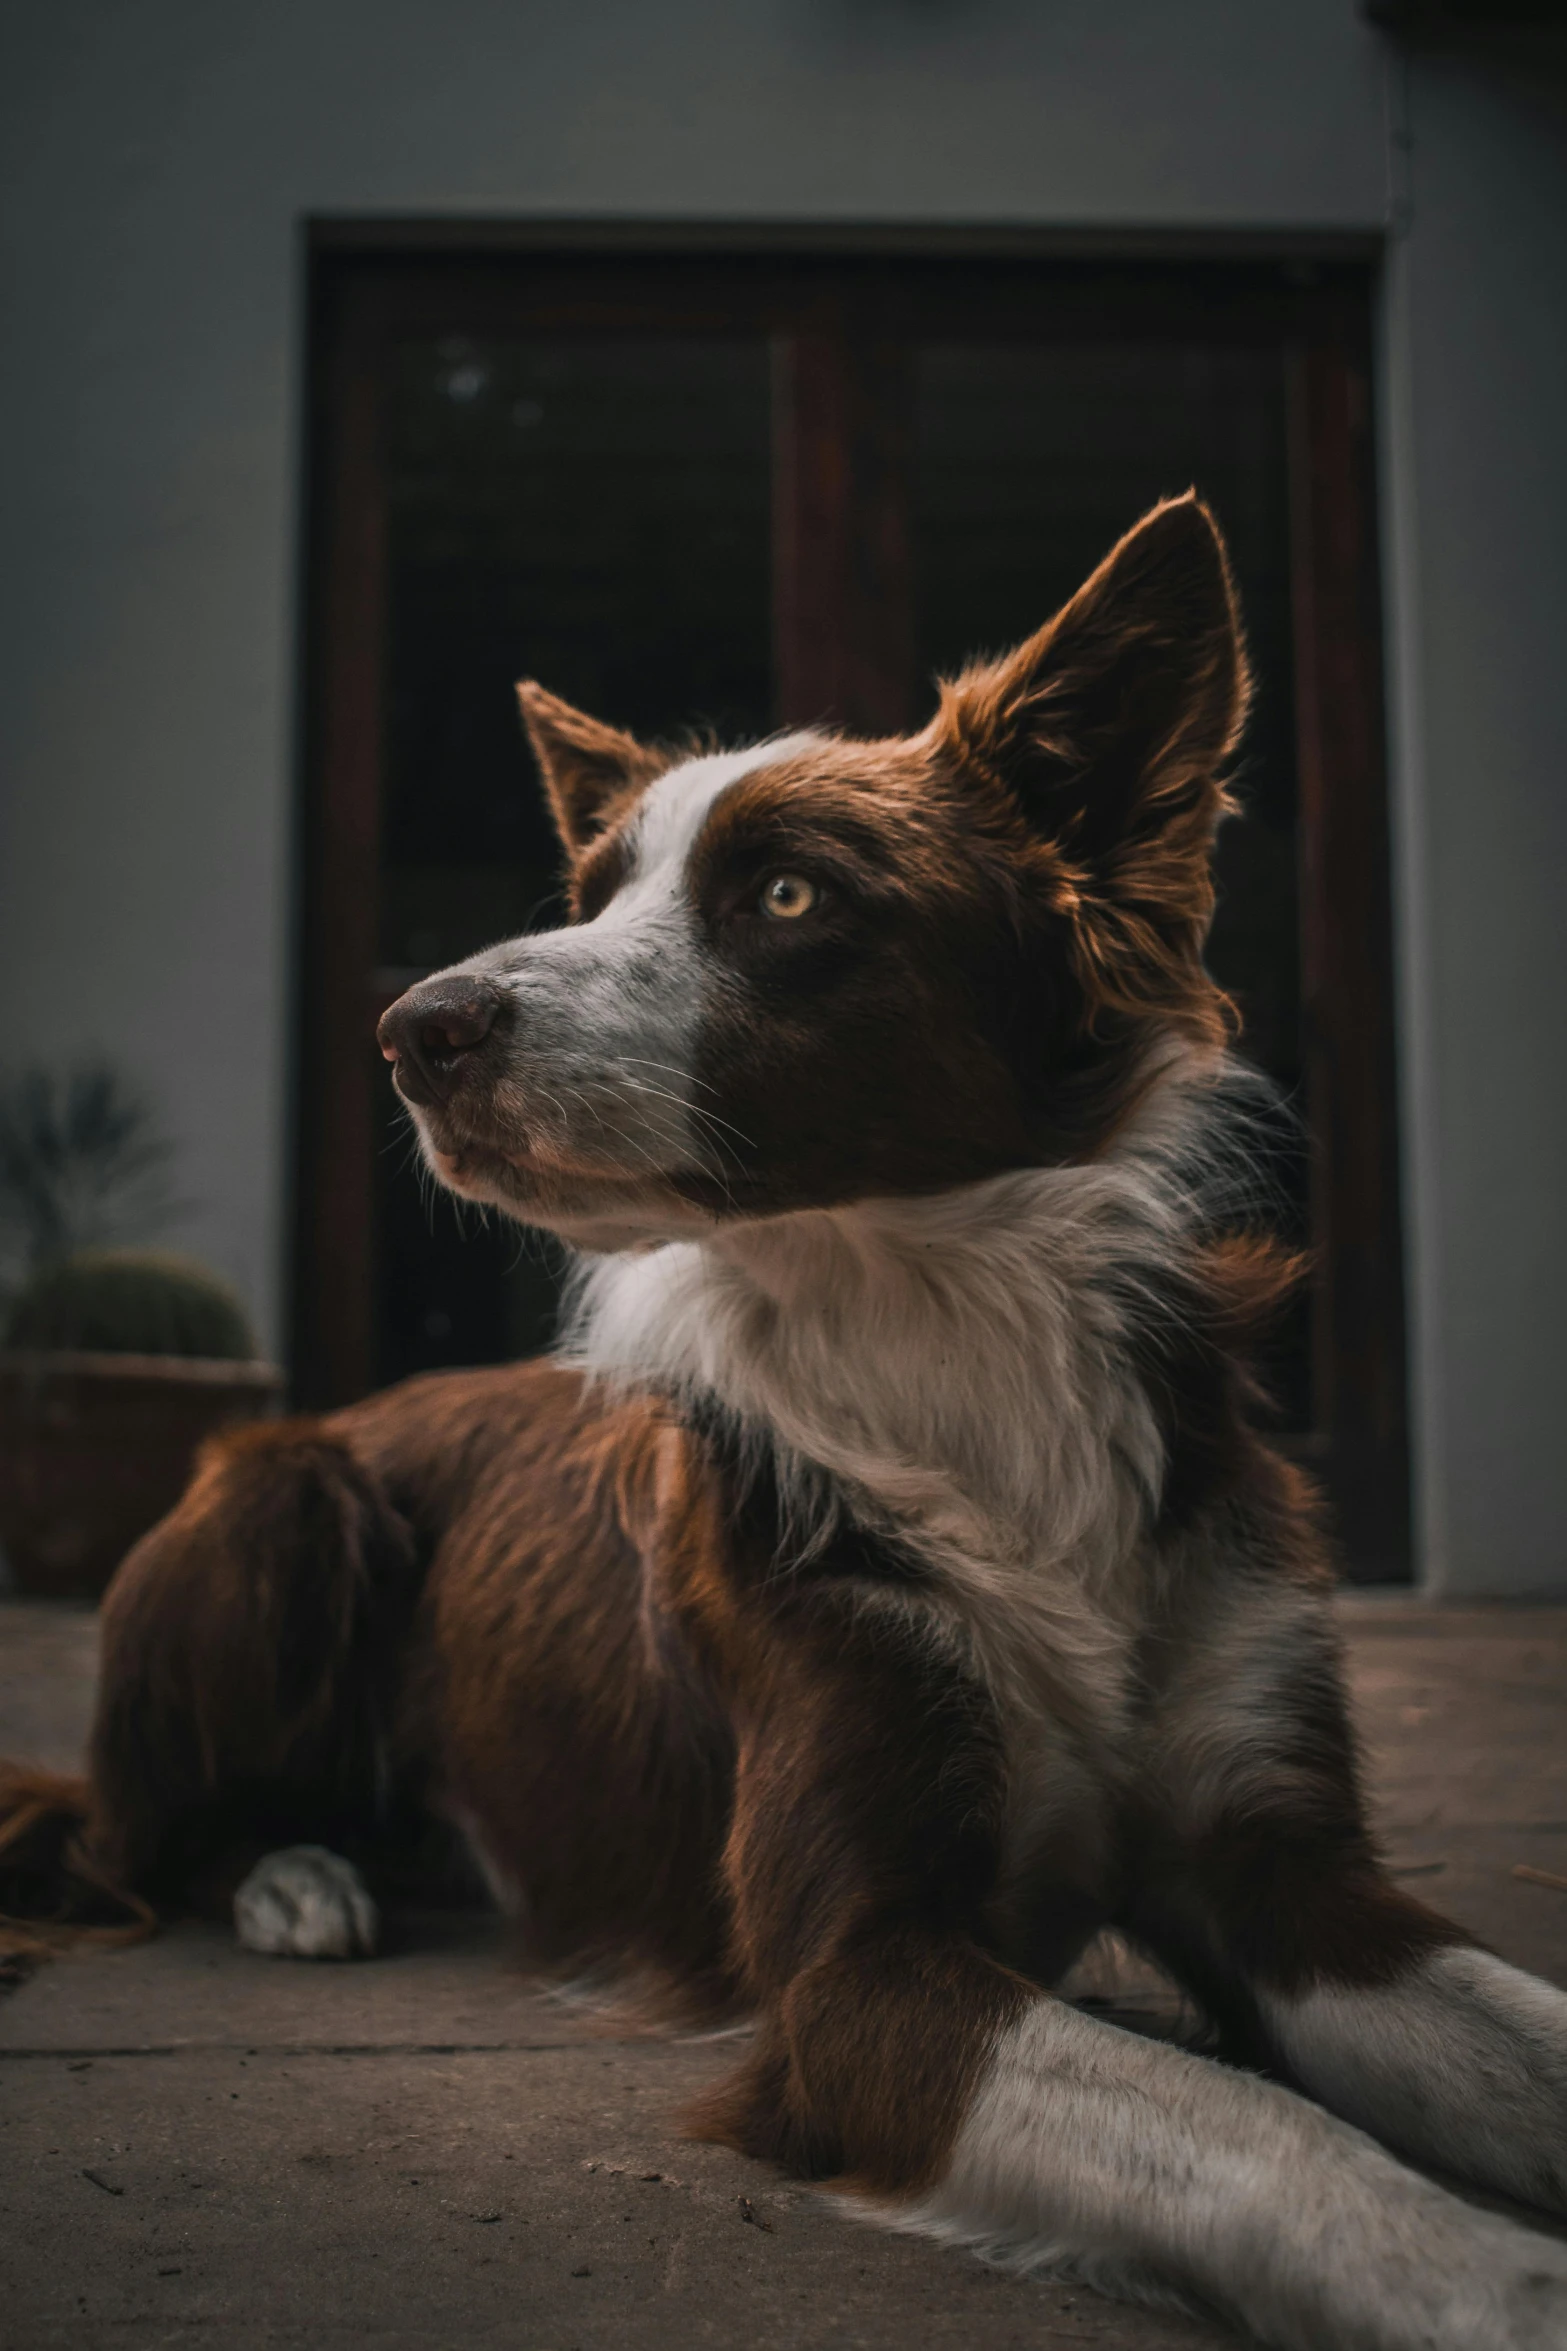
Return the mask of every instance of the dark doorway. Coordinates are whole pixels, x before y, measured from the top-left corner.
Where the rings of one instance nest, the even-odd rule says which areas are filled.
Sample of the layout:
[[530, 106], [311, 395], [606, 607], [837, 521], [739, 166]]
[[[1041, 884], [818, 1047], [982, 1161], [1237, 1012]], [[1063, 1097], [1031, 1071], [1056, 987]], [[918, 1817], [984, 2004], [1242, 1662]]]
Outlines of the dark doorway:
[[1154, 498], [1196, 483], [1229, 534], [1245, 604], [1259, 691], [1238, 786], [1246, 812], [1221, 838], [1221, 903], [1209, 960], [1243, 1013], [1243, 1045], [1300, 1113], [1299, 1140], [1279, 1130], [1278, 1214], [1317, 1253], [1317, 1281], [1269, 1367], [1282, 1433], [1328, 1476], [1355, 1573], [1407, 1574], [1401, 1311], [1392, 1099], [1386, 854], [1368, 436], [1367, 283], [1363, 267], [760, 253], [737, 258], [577, 251], [434, 255], [370, 250], [322, 231], [315, 255], [311, 723], [306, 795], [306, 1023], [299, 1196], [298, 1383], [310, 1400], [334, 1399], [422, 1368], [525, 1354], [548, 1342], [560, 1271], [548, 1243], [483, 1225], [422, 1185], [371, 1035], [382, 1006], [419, 974], [556, 914], [557, 858], [514, 714], [513, 681], [528, 674], [615, 723], [662, 737], [695, 727], [732, 741], [811, 719], [876, 733], [919, 723], [937, 676], [1035, 629]]

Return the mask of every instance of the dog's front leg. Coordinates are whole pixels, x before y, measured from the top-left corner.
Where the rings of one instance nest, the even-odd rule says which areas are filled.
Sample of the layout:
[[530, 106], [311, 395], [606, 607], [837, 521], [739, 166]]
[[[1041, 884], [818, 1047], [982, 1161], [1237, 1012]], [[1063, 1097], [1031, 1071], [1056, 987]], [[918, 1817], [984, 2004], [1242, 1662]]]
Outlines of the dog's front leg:
[[1328, 2106], [1413, 2157], [1550, 2210], [1567, 2212], [1567, 1995], [1477, 1948], [1457, 1944], [1418, 1957], [1389, 1980], [1370, 1984], [1325, 1980], [1278, 1989], [1259, 1984], [1256, 1995], [1273, 2044], [1295, 2078]]
[[748, 2069], [698, 2121], [704, 2133], [826, 2173], [861, 2217], [1085, 2280], [1114, 2295], [1216, 2309], [1283, 2351], [1559, 2351], [1567, 2341], [1567, 2249], [1469, 2207], [1404, 2167], [1369, 2139], [1287, 2090], [1101, 2022], [1019, 1984], [972, 1945], [915, 1928], [874, 1930], [788, 1987]]
[[1166, 1701], [1138, 1856], [1124, 1918], [1228, 2022], [1315, 2098], [1409, 2157], [1550, 2210], [1567, 2211], [1567, 1996], [1477, 1947], [1464, 1931], [1414, 1900], [1382, 1871], [1368, 1832], [1331, 1627], [1310, 1595], [1272, 1594], [1222, 1624]]
[[1027, 2263], [1067, 2270], [1113, 2293], [1158, 2300], [1163, 2293], [1223, 2312], [1281, 2351], [1559, 2351], [1567, 2342], [1567, 2248], [1467, 2206], [1400, 2164], [1371, 2140], [1280, 2087], [1120, 2030], [1057, 2002], [1035, 1999], [993, 2040], [968, 2090], [962, 2119], [936, 2181], [906, 2202], [876, 2201], [881, 2217]]
[[1224, 2311], [1281, 2351], [1563, 2351], [1567, 2343], [1567, 2250], [1461, 2203], [1295, 2093], [1082, 2016], [1003, 1967], [984, 1946], [1005, 1792], [1000, 1747], [983, 1696], [893, 1609], [873, 1610], [862, 1587], [840, 1605], [829, 1591], [774, 1613], [756, 1682], [741, 1694], [734, 1824], [725, 1856], [738, 1956], [764, 2021], [752, 2058], [694, 2117], [697, 2131], [835, 2183], [867, 2216], [1080, 2273], [1112, 2291], [1188, 2300]]

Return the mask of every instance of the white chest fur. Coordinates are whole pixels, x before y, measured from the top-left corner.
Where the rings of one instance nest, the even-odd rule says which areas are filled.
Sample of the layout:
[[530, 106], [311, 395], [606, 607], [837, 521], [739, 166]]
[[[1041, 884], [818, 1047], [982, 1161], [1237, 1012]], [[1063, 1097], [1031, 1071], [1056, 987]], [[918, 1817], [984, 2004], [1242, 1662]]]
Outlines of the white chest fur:
[[791, 1454], [824, 1469], [866, 1521], [894, 1526], [931, 1561], [949, 1618], [1009, 1716], [1038, 1704], [1041, 1672], [1054, 1684], [1066, 1673], [1088, 1714], [1116, 1715], [1126, 1653], [1141, 1614], [1147, 1534], [1165, 1473], [1160, 1432], [1130, 1359], [1127, 1321], [1140, 1279], [1169, 1265], [1190, 1235], [1190, 1198], [1171, 1174], [1190, 1150], [1194, 1092], [1183, 1073], [1159, 1086], [1115, 1152], [1088, 1166], [1021, 1171], [934, 1197], [880, 1201], [717, 1228], [711, 1238], [586, 1263], [570, 1348], [586, 1366], [610, 1378], [653, 1382], [689, 1399], [712, 1398]]

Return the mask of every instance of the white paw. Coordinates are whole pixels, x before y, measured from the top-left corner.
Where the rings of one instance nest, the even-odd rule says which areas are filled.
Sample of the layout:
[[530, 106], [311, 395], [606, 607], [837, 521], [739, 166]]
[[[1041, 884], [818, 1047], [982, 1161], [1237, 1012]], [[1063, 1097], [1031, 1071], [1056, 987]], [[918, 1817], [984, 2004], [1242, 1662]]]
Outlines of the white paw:
[[240, 1945], [264, 1954], [319, 1959], [345, 1959], [374, 1954], [380, 1925], [376, 1906], [354, 1865], [320, 1846], [302, 1844], [266, 1855], [242, 1882], [234, 1897], [234, 1921]]

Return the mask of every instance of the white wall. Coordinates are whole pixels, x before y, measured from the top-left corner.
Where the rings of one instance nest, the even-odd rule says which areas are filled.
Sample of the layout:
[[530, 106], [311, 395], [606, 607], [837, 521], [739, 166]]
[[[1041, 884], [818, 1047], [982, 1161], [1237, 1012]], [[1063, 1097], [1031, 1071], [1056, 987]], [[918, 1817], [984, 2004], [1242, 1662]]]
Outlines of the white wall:
[[1399, 213], [1388, 295], [1388, 536], [1403, 914], [1405, 1132], [1419, 1429], [1417, 1501], [1426, 1578], [1439, 1589], [1479, 1594], [1567, 1593], [1567, 669], [1567, 55], [1419, 54], [1395, 96]]
[[[1386, 217], [1388, 172], [1382, 45], [1337, 0], [575, 0], [56, 0], [12, 23], [0, 107], [0, 1058], [101, 1043], [160, 1091], [196, 1209], [182, 1239], [240, 1279], [274, 1340], [280, 1328], [300, 389], [299, 221], [326, 212], [1373, 229]], [[1549, 1202], [1562, 1114], [1526, 1079], [1559, 1053], [1547, 990], [1556, 948], [1546, 840], [1566, 740], [1561, 678], [1540, 674], [1548, 588], [1560, 589], [1561, 457], [1515, 447], [1517, 407], [1543, 419], [1554, 355], [1534, 314], [1534, 274], [1552, 269], [1539, 203], [1560, 204], [1561, 140], [1517, 83], [1433, 69], [1416, 87], [1412, 215], [1389, 344], [1402, 399], [1395, 420], [1404, 894], [1414, 1127], [1421, 1486], [1435, 1556], [1454, 1585], [1567, 1577], [1550, 1541], [1567, 1516], [1567, 1450], [1551, 1433], [1563, 1386], [1526, 1327], [1567, 1322], [1567, 1287]], [[1475, 819], [1475, 776], [1502, 760], [1497, 831]], [[1508, 1167], [1505, 1236], [1475, 1212], [1493, 1207]], [[1477, 322], [1507, 360], [1493, 376], [1477, 348]]]

